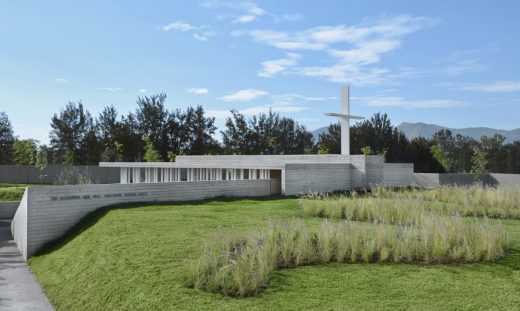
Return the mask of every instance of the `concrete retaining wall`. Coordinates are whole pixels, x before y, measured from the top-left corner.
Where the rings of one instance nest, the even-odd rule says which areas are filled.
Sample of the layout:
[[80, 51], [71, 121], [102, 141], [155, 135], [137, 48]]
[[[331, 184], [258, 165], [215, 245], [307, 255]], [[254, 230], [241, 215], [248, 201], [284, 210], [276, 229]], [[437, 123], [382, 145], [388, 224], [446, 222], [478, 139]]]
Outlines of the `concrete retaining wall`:
[[478, 174], [456, 173], [446, 173], [442, 174], [436, 173], [413, 173], [413, 185], [417, 187], [453, 186], [468, 186], [477, 183], [489, 186], [520, 186], [520, 174]]
[[384, 182], [384, 165], [385, 165], [383, 156], [366, 156], [365, 164], [366, 180], [366, 188], [370, 188], [374, 186], [381, 186]]
[[301, 193], [314, 192], [329, 192], [339, 190], [347, 190], [351, 189], [350, 179], [351, 177], [351, 172], [353, 169], [351, 164], [286, 164], [286, 167], [283, 173], [286, 177], [281, 179], [285, 179], [285, 185], [282, 186], [285, 195], [296, 195]]
[[[0, 183], [13, 183], [38, 184], [43, 181], [44, 184], [53, 184], [57, 176], [61, 173], [65, 166], [63, 165], [48, 165], [42, 172], [34, 166], [0, 165]], [[119, 183], [120, 179], [120, 173], [118, 168], [101, 167], [92, 165], [87, 166], [74, 166], [82, 172], [83, 172], [87, 169], [91, 177], [93, 183], [109, 184], [110, 183]], [[40, 175], [44, 175], [43, 180], [40, 179]]]
[[520, 174], [499, 174], [491, 173], [490, 176], [490, 180], [492, 183], [496, 183], [503, 186], [520, 186]]
[[389, 187], [407, 187], [413, 184], [414, 180], [414, 167], [413, 163], [384, 163], [384, 169], [383, 174], [384, 186]]
[[20, 203], [21, 202], [0, 202], [0, 219], [3, 218], [13, 218], [18, 207]]
[[351, 188], [356, 189], [366, 188], [367, 183], [366, 180], [366, 158], [364, 157], [353, 157], [350, 159], [352, 167], [350, 177], [350, 184]]
[[440, 186], [440, 174], [436, 173], [414, 173], [413, 176], [413, 186], [422, 188], [427, 187], [431, 187]]
[[28, 226], [28, 210], [27, 206], [28, 198], [28, 187], [26, 189], [11, 223], [11, 231], [14, 240], [23, 255], [26, 260], [27, 258], [27, 248]]
[[46, 243], [60, 237], [87, 214], [103, 206], [132, 202], [142, 202], [181, 201], [198, 200], [223, 196], [235, 197], [246, 196], [269, 196], [271, 192], [271, 180], [231, 180], [229, 181], [209, 181], [145, 184], [78, 185], [68, 186], [29, 187], [26, 191], [14, 218], [12, 224], [12, 231], [19, 248], [26, 259], [35, 253]]

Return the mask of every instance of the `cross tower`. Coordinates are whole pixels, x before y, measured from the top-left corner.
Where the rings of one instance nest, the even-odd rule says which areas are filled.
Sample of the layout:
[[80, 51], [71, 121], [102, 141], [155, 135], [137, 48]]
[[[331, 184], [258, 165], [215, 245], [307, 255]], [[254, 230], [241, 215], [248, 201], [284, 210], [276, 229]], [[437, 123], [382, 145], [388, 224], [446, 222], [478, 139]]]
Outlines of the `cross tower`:
[[350, 115], [349, 94], [349, 86], [343, 86], [341, 89], [341, 113], [327, 113], [324, 115], [328, 116], [339, 117], [341, 122], [341, 155], [350, 155], [350, 119], [359, 120], [364, 119], [364, 117]]

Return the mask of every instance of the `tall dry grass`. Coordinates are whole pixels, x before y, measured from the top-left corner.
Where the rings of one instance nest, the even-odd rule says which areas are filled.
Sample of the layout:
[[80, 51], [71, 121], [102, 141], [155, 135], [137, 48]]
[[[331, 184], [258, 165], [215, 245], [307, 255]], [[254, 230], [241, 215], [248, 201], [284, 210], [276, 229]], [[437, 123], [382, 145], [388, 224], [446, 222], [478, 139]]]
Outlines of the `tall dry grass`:
[[473, 216], [506, 219], [520, 219], [520, 188], [486, 188], [476, 185], [471, 187], [461, 188], [454, 188], [442, 187], [426, 190], [419, 190], [415, 189], [395, 191], [390, 189], [380, 188], [373, 189], [371, 194], [360, 196], [354, 194], [350, 196], [343, 196], [309, 195], [299, 201], [302, 211], [307, 215], [331, 218], [339, 218], [380, 223], [399, 223], [415, 222], [418, 216], [424, 211], [447, 215]]
[[424, 214], [418, 219], [416, 224], [386, 225], [377, 225], [347, 221], [331, 223], [325, 220], [318, 228], [311, 228], [300, 220], [284, 221], [270, 221], [266, 227], [242, 237], [226, 234], [218, 236], [206, 248], [198, 259], [192, 264], [190, 284], [197, 289], [233, 296], [247, 296], [254, 295], [267, 286], [274, 269], [333, 262], [346, 263], [366, 262], [424, 263], [477, 262], [497, 259], [504, 255], [506, 239], [501, 227], [486, 220], [465, 221], [459, 217], [441, 217], [430, 214]]
[[438, 187], [431, 189], [423, 190], [417, 189], [398, 191], [382, 188], [373, 189], [372, 193], [372, 197], [389, 199], [410, 200], [414, 200], [443, 203], [432, 207], [439, 208], [443, 211], [452, 214], [457, 213], [466, 216], [482, 216], [506, 219], [504, 218], [520, 219], [520, 187], [484, 187], [478, 184], [466, 187]]

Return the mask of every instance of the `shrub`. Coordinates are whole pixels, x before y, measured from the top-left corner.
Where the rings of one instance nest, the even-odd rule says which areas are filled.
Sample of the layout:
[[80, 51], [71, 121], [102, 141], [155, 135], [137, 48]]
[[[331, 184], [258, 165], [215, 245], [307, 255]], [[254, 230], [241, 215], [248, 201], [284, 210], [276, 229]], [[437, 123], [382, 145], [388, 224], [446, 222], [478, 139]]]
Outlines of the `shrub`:
[[87, 167], [82, 171], [78, 168], [74, 166], [65, 166], [60, 173], [56, 178], [54, 182], [55, 185], [67, 185], [88, 184], [92, 184], [91, 176], [89, 171]]

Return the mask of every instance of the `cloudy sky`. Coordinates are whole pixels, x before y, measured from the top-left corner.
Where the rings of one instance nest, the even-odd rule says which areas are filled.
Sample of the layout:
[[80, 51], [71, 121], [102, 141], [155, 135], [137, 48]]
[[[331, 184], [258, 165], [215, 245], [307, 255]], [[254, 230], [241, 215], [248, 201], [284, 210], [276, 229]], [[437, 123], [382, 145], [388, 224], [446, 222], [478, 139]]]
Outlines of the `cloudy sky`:
[[136, 108], [136, 97], [162, 92], [168, 93], [168, 109], [200, 105], [222, 125], [229, 109], [235, 108], [248, 115], [272, 110], [294, 118], [313, 130], [332, 122], [322, 113], [339, 110], [339, 89], [342, 84], [351, 84], [352, 114], [369, 116], [378, 111], [387, 112], [395, 125], [401, 122], [427, 122], [452, 127], [484, 126], [508, 129], [520, 127], [520, 1], [303, 1], [299, 0], [246, 2], [240, 1], [16, 1], [0, 0], [0, 110], [8, 114], [20, 138], [35, 138], [47, 143], [50, 118], [69, 101], [81, 100], [95, 117], [105, 105], [113, 105], [124, 114]]

